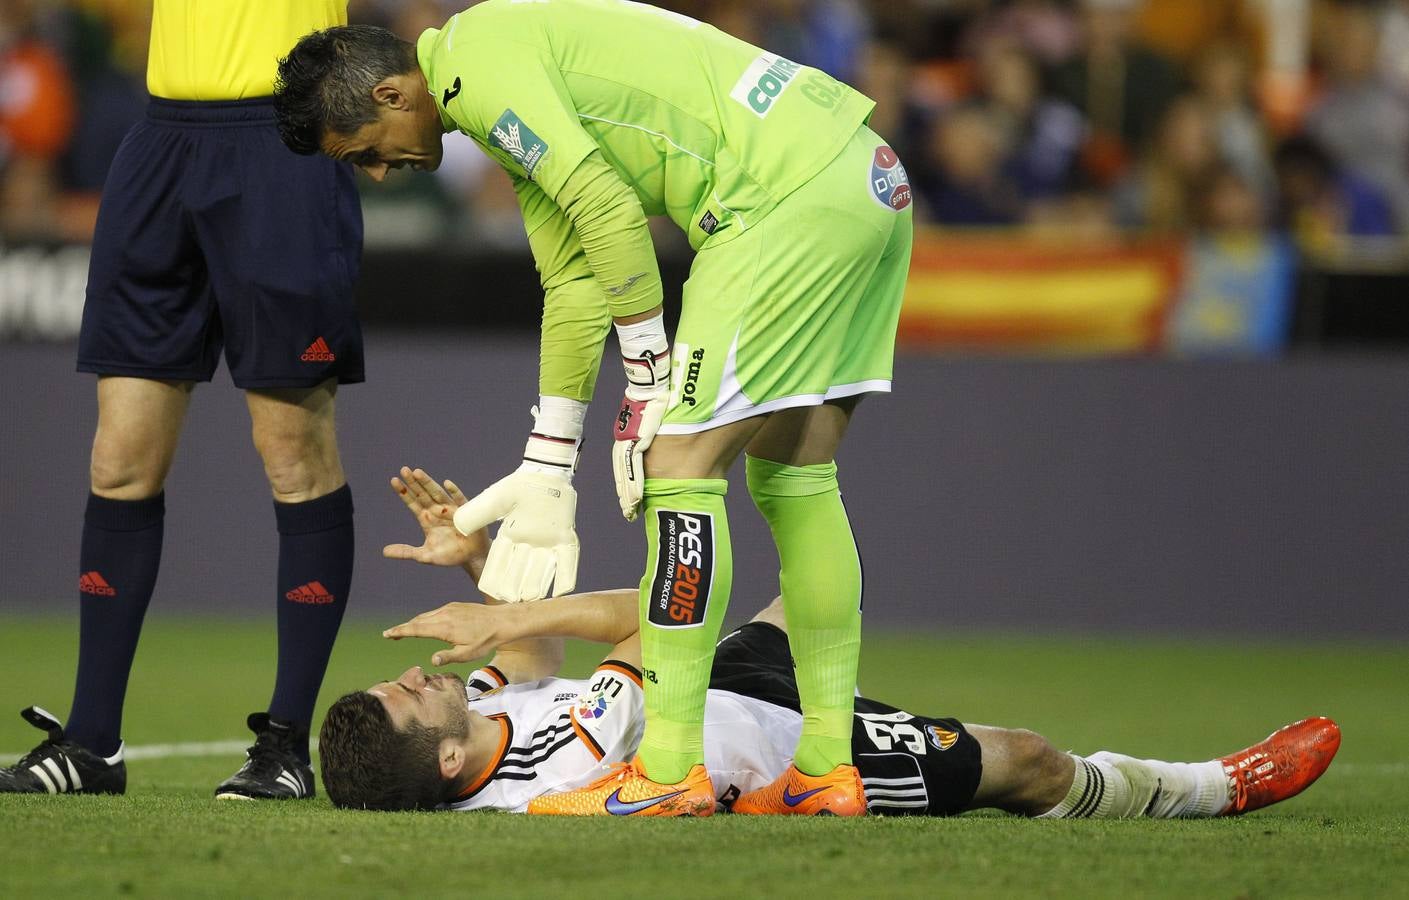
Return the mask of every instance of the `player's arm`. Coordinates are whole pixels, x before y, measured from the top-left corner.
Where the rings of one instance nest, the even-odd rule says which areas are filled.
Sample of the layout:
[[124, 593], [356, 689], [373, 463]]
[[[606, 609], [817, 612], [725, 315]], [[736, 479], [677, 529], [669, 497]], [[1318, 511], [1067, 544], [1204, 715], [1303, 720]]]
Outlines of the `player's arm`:
[[[394, 544], [385, 547], [383, 553], [387, 558], [406, 559], [432, 565], [462, 567], [478, 584], [490, 545], [487, 530], [481, 529], [470, 535], [462, 535], [452, 526], [453, 511], [467, 501], [460, 489], [450, 480], [439, 483], [421, 468], [402, 467], [398, 476], [391, 479], [391, 485], [421, 527], [424, 539], [422, 545]], [[486, 673], [488, 679], [503, 682], [533, 681], [556, 674], [561, 666], [564, 652], [562, 638], [544, 636], [506, 642], [498, 647]], [[485, 602], [489, 604], [503, 603], [485, 594]]]
[[439, 640], [451, 645], [449, 649], [438, 651], [431, 658], [436, 666], [479, 658], [503, 645], [525, 640], [570, 637], [614, 646], [608, 657], [640, 667], [638, 597], [635, 588], [582, 594], [549, 600], [495, 606], [473, 603], [450, 603], [384, 631], [384, 636], [393, 639], [420, 637]]

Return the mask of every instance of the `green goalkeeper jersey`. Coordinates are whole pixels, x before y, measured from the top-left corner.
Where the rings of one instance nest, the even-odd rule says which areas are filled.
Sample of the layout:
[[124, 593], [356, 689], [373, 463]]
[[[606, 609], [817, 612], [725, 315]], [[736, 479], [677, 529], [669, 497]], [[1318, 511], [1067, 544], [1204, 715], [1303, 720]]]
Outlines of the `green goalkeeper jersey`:
[[625, 316], [651, 309], [661, 301], [661, 287], [645, 216], [665, 215], [684, 231], [695, 250], [716, 246], [744, 232], [837, 156], [874, 107], [873, 101], [818, 70], [778, 57], [688, 17], [627, 0], [488, 0], [423, 33], [418, 42], [418, 61], [448, 129], [467, 134], [511, 174], [545, 291], [541, 391], [588, 400], [610, 315]]

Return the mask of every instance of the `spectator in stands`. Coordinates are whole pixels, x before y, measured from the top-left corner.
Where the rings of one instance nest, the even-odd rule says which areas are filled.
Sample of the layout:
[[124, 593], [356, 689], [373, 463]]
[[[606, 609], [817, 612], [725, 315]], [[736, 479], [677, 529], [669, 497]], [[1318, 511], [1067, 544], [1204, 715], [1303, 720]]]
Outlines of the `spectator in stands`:
[[1382, 79], [1399, 97], [1409, 97], [1409, 0], [1390, 0], [1384, 9], [1379, 28], [1380, 39], [1378, 64]]
[[1330, 153], [1340, 167], [1378, 186], [1391, 201], [1399, 228], [1409, 230], [1409, 104], [1386, 84], [1379, 68], [1379, 15], [1375, 8], [1361, 4], [1344, 4], [1333, 9], [1323, 41], [1327, 80], [1326, 93], [1307, 119], [1307, 130]]
[[33, 0], [0, 0], [0, 233], [47, 234], [56, 228], [58, 191], [55, 163], [67, 144], [73, 125], [74, 115], [72, 86], [59, 53], [34, 35], [35, 11]]
[[[858, 0], [755, 0], [747, 4], [734, 4], [735, 16], [741, 13], [753, 19], [744, 29], [746, 33], [755, 36], [759, 45], [794, 61], [819, 68], [844, 81], [853, 82], [857, 78], [859, 57], [870, 33], [869, 16]], [[729, 25], [718, 23], [727, 30]]]
[[1219, 155], [1236, 170], [1243, 183], [1264, 197], [1270, 197], [1274, 183], [1265, 130], [1252, 101], [1251, 74], [1247, 53], [1240, 45], [1220, 41], [1210, 45], [1196, 58], [1192, 74], [1197, 95], [1211, 117]]
[[75, 129], [61, 165], [66, 189], [91, 194], [90, 220], [96, 217], [97, 200], [113, 157], [129, 129], [144, 116], [148, 98], [145, 75], [150, 27], [150, 4], [143, 4], [141, 13], [101, 18], [94, 9], [76, 8], [66, 16], [68, 36], [67, 56], [76, 87], [78, 114]]
[[1387, 197], [1376, 185], [1352, 172], [1339, 168], [1331, 156], [1314, 138], [1299, 135], [1284, 142], [1275, 153], [1275, 168], [1279, 189], [1280, 207], [1277, 217], [1278, 225], [1308, 247], [1321, 245], [1336, 235], [1367, 237], [1393, 235], [1396, 229], [1392, 207]]
[[1055, 71], [1055, 85], [1058, 94], [1084, 113], [1091, 125], [1083, 163], [1091, 176], [1100, 184], [1113, 184], [1125, 172], [1134, 153], [1149, 143], [1178, 87], [1178, 73], [1166, 59], [1137, 42], [1133, 36], [1133, 18], [1139, 0], [1084, 0], [1083, 43], [1080, 53]]
[[990, 112], [980, 104], [963, 104], [946, 113], [934, 126], [928, 160], [933, 167], [933, 172], [911, 173], [911, 181], [930, 216], [941, 224], [956, 226], [996, 226], [1017, 224], [1023, 217], [1023, 199], [1021, 193], [1005, 172], [1002, 133]]
[[1160, 126], [1158, 135], [1150, 151], [1119, 187], [1115, 195], [1116, 220], [1121, 226], [1162, 231], [1187, 230], [1196, 224], [1198, 202], [1220, 162], [1212, 120], [1205, 105], [1194, 95], [1184, 95], [1170, 106]]
[[967, 39], [971, 50], [985, 46], [994, 39], [1014, 42], [1033, 57], [1044, 68], [1058, 65], [1072, 58], [1080, 47], [1081, 31], [1069, 3], [1058, 0], [1014, 0], [1005, 4], [996, 4], [976, 21]]
[[1085, 124], [1079, 112], [1067, 102], [1042, 96], [1041, 74], [1034, 59], [1017, 44], [1007, 39], [994, 38], [980, 48], [978, 69], [981, 104], [999, 132], [1004, 172], [1026, 204], [1050, 199], [1065, 193], [1072, 185], [1085, 132]]
[[1221, 161], [1208, 174], [1200, 196], [1197, 197], [1197, 224], [1202, 231], [1218, 234], [1250, 235], [1262, 231], [1266, 224], [1266, 211], [1263, 193], [1237, 165]]

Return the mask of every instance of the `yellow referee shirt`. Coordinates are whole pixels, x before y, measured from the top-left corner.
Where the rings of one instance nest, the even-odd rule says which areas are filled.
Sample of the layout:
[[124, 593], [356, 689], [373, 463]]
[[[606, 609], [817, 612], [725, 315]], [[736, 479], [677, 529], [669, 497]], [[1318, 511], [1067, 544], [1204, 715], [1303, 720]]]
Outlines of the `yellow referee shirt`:
[[346, 0], [154, 0], [151, 43], [147, 75], [148, 91], [154, 96], [177, 100], [217, 101], [271, 96], [278, 59], [287, 55], [301, 37], [312, 31], [347, 23]]

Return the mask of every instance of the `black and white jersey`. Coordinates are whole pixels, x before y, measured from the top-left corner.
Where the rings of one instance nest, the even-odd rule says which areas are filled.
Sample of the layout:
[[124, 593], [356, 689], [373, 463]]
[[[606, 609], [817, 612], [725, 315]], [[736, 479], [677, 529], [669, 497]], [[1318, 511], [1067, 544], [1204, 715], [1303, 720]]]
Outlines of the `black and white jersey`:
[[445, 807], [456, 810], [491, 808], [521, 813], [536, 796], [582, 787], [600, 775], [607, 765], [632, 758], [644, 727], [644, 707], [639, 671], [626, 663], [606, 661], [586, 680], [547, 678], [534, 682], [506, 685], [501, 673], [491, 667], [478, 670], [467, 679], [468, 708], [489, 718], [500, 730], [499, 746], [494, 758], [458, 798]]
[[[522, 813], [537, 796], [583, 787], [605, 773], [610, 764], [633, 759], [645, 727], [644, 696], [638, 670], [626, 663], [607, 660], [587, 680], [553, 678], [506, 686], [502, 675], [488, 666], [467, 678], [468, 708], [493, 720], [501, 732], [499, 749], [491, 762], [448, 809], [467, 810], [490, 808]], [[766, 785], [783, 772], [790, 761], [801, 731], [801, 716], [796, 712], [764, 701], [721, 690], [708, 691], [705, 722], [706, 763], [718, 795], [727, 804], [740, 794]]]
[[[645, 725], [644, 695], [638, 670], [624, 662], [606, 661], [586, 680], [553, 679], [507, 686], [502, 673], [490, 666], [474, 672], [466, 682], [470, 709], [490, 717], [501, 731], [498, 753], [450, 809], [493, 808], [521, 812], [539, 795], [582, 787], [604, 774], [610, 764], [630, 760], [636, 753]], [[705, 708], [705, 763], [722, 806], [727, 807], [740, 795], [771, 783], [790, 763], [803, 727], [796, 682], [786, 634], [769, 624], [754, 621], [725, 636], [716, 650]], [[958, 720], [917, 715], [858, 696], [852, 735], [852, 755], [866, 789], [870, 813], [886, 815], [950, 815], [963, 811], [972, 800], [982, 773], [980, 746]]]

